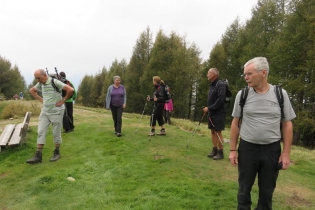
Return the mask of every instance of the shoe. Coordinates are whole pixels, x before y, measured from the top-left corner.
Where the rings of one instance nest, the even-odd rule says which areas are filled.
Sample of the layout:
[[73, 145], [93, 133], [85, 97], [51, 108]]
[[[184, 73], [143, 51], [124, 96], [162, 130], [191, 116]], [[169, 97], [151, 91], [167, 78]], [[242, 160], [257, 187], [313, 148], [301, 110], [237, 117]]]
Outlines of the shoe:
[[70, 130], [65, 130], [64, 133], [69, 133], [75, 131], [72, 129], [68, 129]]
[[115, 131], [114, 134], [117, 135], [117, 131]]
[[157, 133], [157, 135], [166, 135], [166, 133], [165, 129], [160, 130], [160, 133]]
[[33, 164], [38, 163], [42, 163], [42, 153], [40, 151], [36, 151], [36, 152], [33, 158], [27, 160], [26, 163]]
[[116, 133], [117, 137], [121, 137], [121, 133], [117, 133], [117, 135]]
[[61, 156], [59, 150], [60, 149], [55, 149], [52, 157], [50, 160], [50, 162], [52, 162], [56, 161], [61, 158]]
[[154, 136], [156, 134], [154, 133], [156, 132], [152, 131], [147, 135], [150, 136]]
[[217, 153], [213, 158], [213, 160], [217, 160], [224, 159], [224, 157], [223, 150], [218, 150]]
[[212, 158], [217, 155], [218, 149], [217, 151], [217, 147], [213, 147], [213, 148], [212, 152], [207, 155], [209, 156], [207, 157]]

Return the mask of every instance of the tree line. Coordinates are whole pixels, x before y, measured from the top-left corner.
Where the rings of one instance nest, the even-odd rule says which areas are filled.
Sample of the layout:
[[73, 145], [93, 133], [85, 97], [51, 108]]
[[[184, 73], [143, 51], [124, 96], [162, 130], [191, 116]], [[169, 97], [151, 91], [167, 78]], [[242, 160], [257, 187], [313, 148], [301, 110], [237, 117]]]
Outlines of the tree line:
[[[199, 120], [202, 115], [202, 107], [207, 104], [207, 94], [209, 86], [206, 76], [208, 69], [214, 66], [220, 70], [220, 78], [227, 78], [234, 97], [246, 84], [243, 75], [243, 66], [245, 62], [254, 57], [259, 56], [267, 57], [270, 65], [270, 72], [268, 80], [271, 84], [280, 84], [288, 93], [297, 117], [294, 121], [294, 144], [309, 147], [315, 147], [314, 95], [315, 89], [313, 82], [314, 78], [315, 54], [315, 0], [259, 0], [253, 9], [251, 18], [242, 24], [237, 17], [222, 35], [221, 39], [213, 46], [208, 58], [204, 61], [200, 56], [200, 50], [195, 43], [188, 43], [185, 37], [173, 32], [165, 34], [162, 29], [158, 31], [154, 40], [152, 32], [149, 27], [144, 30], [136, 41], [129, 62], [125, 60], [114, 60], [108, 68], [104, 67], [96, 74], [84, 76], [78, 88], [77, 102], [85, 106], [96, 107], [103, 107], [108, 87], [113, 83], [113, 75], [119, 75], [127, 91], [127, 112], [142, 113], [146, 102], [146, 95], [152, 95], [154, 89], [151, 78], [156, 75], [160, 76], [170, 88], [174, 104], [173, 117], [194, 120]], [[2, 69], [4, 65], [0, 58], [0, 92], [4, 90], [2, 86]], [[227, 125], [232, 121], [231, 113], [233, 106], [228, 106]], [[151, 114], [153, 104], [149, 103], [146, 108], [146, 114]], [[11, 70], [19, 68], [13, 66]], [[210, 28], [204, 30], [216, 30]]]

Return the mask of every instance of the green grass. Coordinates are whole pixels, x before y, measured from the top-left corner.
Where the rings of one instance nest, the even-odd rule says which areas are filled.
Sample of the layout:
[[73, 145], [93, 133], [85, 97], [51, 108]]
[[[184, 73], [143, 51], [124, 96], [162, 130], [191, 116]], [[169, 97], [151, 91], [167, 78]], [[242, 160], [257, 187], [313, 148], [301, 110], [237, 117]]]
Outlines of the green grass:
[[[236, 197], [238, 188], [237, 177], [237, 168], [231, 166], [227, 159], [227, 155], [225, 151], [225, 160], [215, 161], [206, 157], [212, 146], [206, 124], [196, 125], [199, 123], [178, 119], [173, 119], [174, 125], [166, 126], [167, 136], [153, 136], [149, 141], [149, 116], [144, 115], [142, 119], [136, 114], [124, 113], [122, 135], [120, 139], [113, 134], [113, 122], [109, 111], [102, 109], [91, 109], [76, 106], [75, 113], [75, 133], [62, 134], [63, 140], [61, 151], [62, 158], [56, 162], [49, 162], [53, 149], [52, 134], [51, 129], [47, 136], [47, 143], [43, 151], [43, 164], [29, 165], [24, 162], [34, 154], [36, 147], [36, 132], [37, 126], [31, 126], [27, 136], [27, 144], [16, 147], [8, 148], [0, 152], [0, 209], [11, 210], [30, 210], [45, 209], [50, 210], [85, 209], [148, 209], [192, 209], [229, 210], [236, 209]], [[273, 207], [277, 210], [288, 209], [310, 210], [315, 204], [314, 200], [315, 192], [315, 152], [304, 148], [292, 147], [292, 165], [288, 170], [280, 172], [274, 197]], [[258, 189], [256, 182], [252, 192], [253, 208], [257, 201]], [[229, 138], [229, 129], [223, 133], [225, 138]], [[74, 182], [67, 181], [68, 176], [75, 178]], [[37, 117], [32, 116], [31, 122], [37, 122]], [[198, 127], [196, 134], [192, 136], [192, 131]], [[229, 145], [225, 142], [227, 150]]]

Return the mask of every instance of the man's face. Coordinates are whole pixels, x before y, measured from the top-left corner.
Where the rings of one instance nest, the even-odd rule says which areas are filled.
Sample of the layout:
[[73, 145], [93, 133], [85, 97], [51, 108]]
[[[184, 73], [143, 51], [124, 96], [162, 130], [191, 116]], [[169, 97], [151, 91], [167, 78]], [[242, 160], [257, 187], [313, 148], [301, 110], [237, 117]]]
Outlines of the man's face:
[[244, 77], [249, 87], [255, 87], [259, 85], [262, 81], [264, 77], [265, 73], [266, 75], [266, 70], [258, 71], [255, 70], [254, 64], [248, 64], [244, 69]]
[[35, 72], [34, 75], [35, 79], [40, 83], [45, 84], [47, 80], [47, 76], [42, 74], [39, 72]]
[[210, 81], [212, 81], [214, 77], [214, 73], [210, 70], [209, 70], [207, 75], [207, 79]]

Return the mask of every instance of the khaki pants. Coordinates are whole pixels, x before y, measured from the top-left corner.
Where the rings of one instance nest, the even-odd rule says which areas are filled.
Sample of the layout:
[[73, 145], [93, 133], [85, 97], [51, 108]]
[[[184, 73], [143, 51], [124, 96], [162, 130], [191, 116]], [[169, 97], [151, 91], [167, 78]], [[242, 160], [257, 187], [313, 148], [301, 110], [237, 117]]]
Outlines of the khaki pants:
[[49, 128], [49, 125], [52, 124], [53, 134], [53, 139], [55, 144], [62, 144], [61, 131], [63, 120], [64, 110], [62, 110], [55, 113], [46, 113], [42, 111], [39, 117], [38, 130], [37, 144], [45, 144], [46, 142], [46, 135]]

